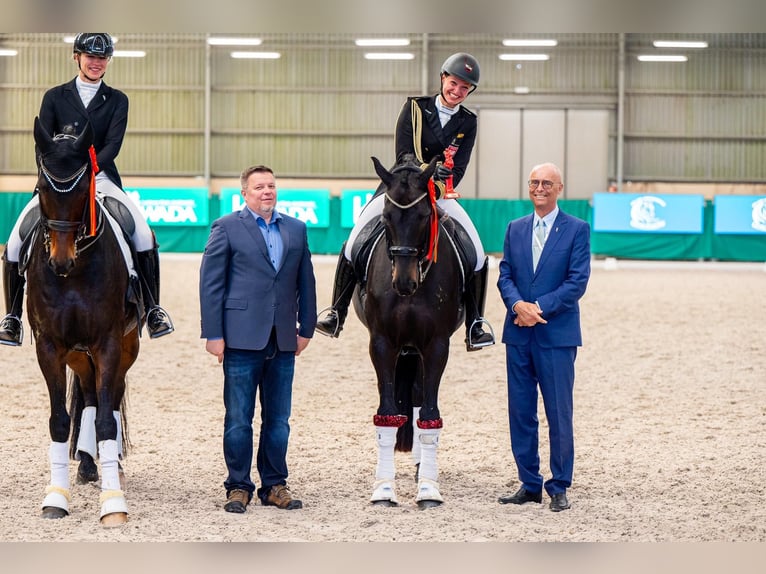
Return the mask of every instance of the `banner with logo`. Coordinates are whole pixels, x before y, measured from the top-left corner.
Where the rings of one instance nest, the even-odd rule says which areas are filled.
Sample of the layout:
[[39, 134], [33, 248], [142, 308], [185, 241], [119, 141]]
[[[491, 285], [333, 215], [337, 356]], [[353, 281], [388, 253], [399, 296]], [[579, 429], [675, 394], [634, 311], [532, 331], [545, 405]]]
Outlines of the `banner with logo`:
[[704, 226], [704, 195], [698, 195], [611, 193], [595, 193], [593, 199], [593, 230], [597, 232], [616, 232], [666, 234], [702, 234]]
[[203, 187], [199, 188], [126, 188], [125, 192], [139, 207], [147, 222], [151, 226], [207, 226], [210, 220], [209, 213], [208, 188]]
[[347, 228], [352, 228], [358, 220], [361, 212], [364, 207], [372, 198], [376, 189], [344, 189], [341, 193], [341, 226]]
[[714, 234], [766, 234], [766, 196], [715, 196], [714, 201]]
[[[301, 220], [309, 227], [325, 228], [330, 226], [330, 189], [305, 189], [279, 188], [276, 210]], [[245, 205], [244, 199], [239, 188], [222, 188], [220, 194], [220, 215], [225, 215], [242, 209]]]

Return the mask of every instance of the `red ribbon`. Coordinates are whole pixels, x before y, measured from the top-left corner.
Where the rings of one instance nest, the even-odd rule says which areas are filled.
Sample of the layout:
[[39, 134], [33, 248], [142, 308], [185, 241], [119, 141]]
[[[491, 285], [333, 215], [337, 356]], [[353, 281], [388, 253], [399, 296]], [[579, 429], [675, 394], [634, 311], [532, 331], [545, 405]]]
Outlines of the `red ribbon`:
[[429, 248], [426, 259], [433, 261], [435, 263], [437, 259], [438, 231], [438, 220], [436, 192], [435, 185], [431, 177], [428, 181], [428, 192], [432, 211], [430, 221]]
[[97, 162], [95, 149], [92, 144], [89, 149], [89, 153], [91, 165], [91, 172], [89, 194], [90, 220], [90, 236], [96, 236], [96, 216], [95, 193], [95, 181], [97, 172], [99, 171]]

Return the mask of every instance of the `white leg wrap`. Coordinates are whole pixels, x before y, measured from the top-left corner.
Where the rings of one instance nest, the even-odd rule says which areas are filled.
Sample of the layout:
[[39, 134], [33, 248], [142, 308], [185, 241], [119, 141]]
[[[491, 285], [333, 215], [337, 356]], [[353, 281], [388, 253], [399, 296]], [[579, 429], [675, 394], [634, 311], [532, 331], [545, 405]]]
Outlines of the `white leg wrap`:
[[51, 479], [50, 485], [46, 489], [46, 495], [42, 504], [42, 508], [49, 507], [54, 507], [64, 509], [68, 514], [70, 496], [69, 485], [69, 459], [68, 454], [69, 446], [69, 442], [56, 442], [52, 441], [49, 448], [49, 455]]
[[420, 437], [421, 453], [419, 473], [419, 477], [435, 481], [439, 480], [438, 479], [437, 450], [441, 429], [420, 429]]
[[[97, 451], [96, 432], [95, 426], [96, 410], [95, 406], [84, 407], [81, 417], [80, 429], [76, 450], [86, 452], [96, 461], [98, 455]], [[79, 454], [75, 455], [76, 461], [80, 459]]]
[[413, 407], [412, 421], [413, 429], [413, 440], [412, 453], [413, 463], [417, 466], [421, 461], [420, 428], [416, 425], [419, 418], [420, 407]]
[[118, 448], [116, 440], [106, 440], [98, 442], [99, 458], [102, 476], [101, 485], [101, 517], [114, 513], [128, 513], [127, 506], [124, 494], [120, 487], [118, 463]]
[[376, 432], [378, 448], [378, 459], [375, 478], [379, 480], [386, 479], [393, 480], [395, 476], [394, 453], [394, 449], [396, 441], [397, 427], [387, 427], [375, 426]]
[[99, 458], [102, 473], [101, 486], [102, 491], [107, 490], [119, 490], [120, 488], [118, 465], [118, 449], [116, 440], [106, 440], [98, 442]]
[[390, 501], [396, 505], [398, 502], [395, 492], [395, 476], [394, 449], [396, 441], [397, 427], [391, 427], [375, 426], [378, 449], [378, 461], [376, 471], [376, 480], [373, 486], [372, 502], [381, 501]]

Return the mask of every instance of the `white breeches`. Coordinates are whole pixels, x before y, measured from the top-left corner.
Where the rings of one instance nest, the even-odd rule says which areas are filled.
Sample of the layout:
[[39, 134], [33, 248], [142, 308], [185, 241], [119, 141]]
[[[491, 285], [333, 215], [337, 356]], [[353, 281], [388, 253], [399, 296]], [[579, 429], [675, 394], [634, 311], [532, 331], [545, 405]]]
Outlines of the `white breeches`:
[[[480, 270], [484, 264], [485, 255], [479, 234], [467, 213], [456, 200], [448, 199], [439, 199], [437, 203], [448, 215], [460, 223], [468, 234], [475, 248], [477, 257], [475, 271]], [[382, 213], [384, 202], [384, 194], [380, 194], [365, 205], [356, 223], [350, 233], [345, 248], [344, 255], [350, 262], [352, 247], [359, 233], [367, 223], [374, 219], [379, 218]]]

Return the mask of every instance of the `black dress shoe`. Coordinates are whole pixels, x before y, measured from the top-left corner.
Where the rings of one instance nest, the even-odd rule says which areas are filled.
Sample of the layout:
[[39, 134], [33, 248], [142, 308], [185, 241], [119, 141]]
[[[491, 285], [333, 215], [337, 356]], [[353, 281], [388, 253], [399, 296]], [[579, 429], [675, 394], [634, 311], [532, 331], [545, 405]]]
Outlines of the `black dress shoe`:
[[499, 497], [497, 501], [501, 504], [515, 504], [520, 505], [529, 502], [541, 503], [542, 499], [542, 492], [533, 493], [527, 490], [522, 486], [515, 494], [506, 496]]
[[549, 507], [553, 512], [557, 512], [565, 510], [570, 508], [570, 503], [569, 503], [565, 492], [557, 493], [558, 494], [551, 495], [551, 501]]

